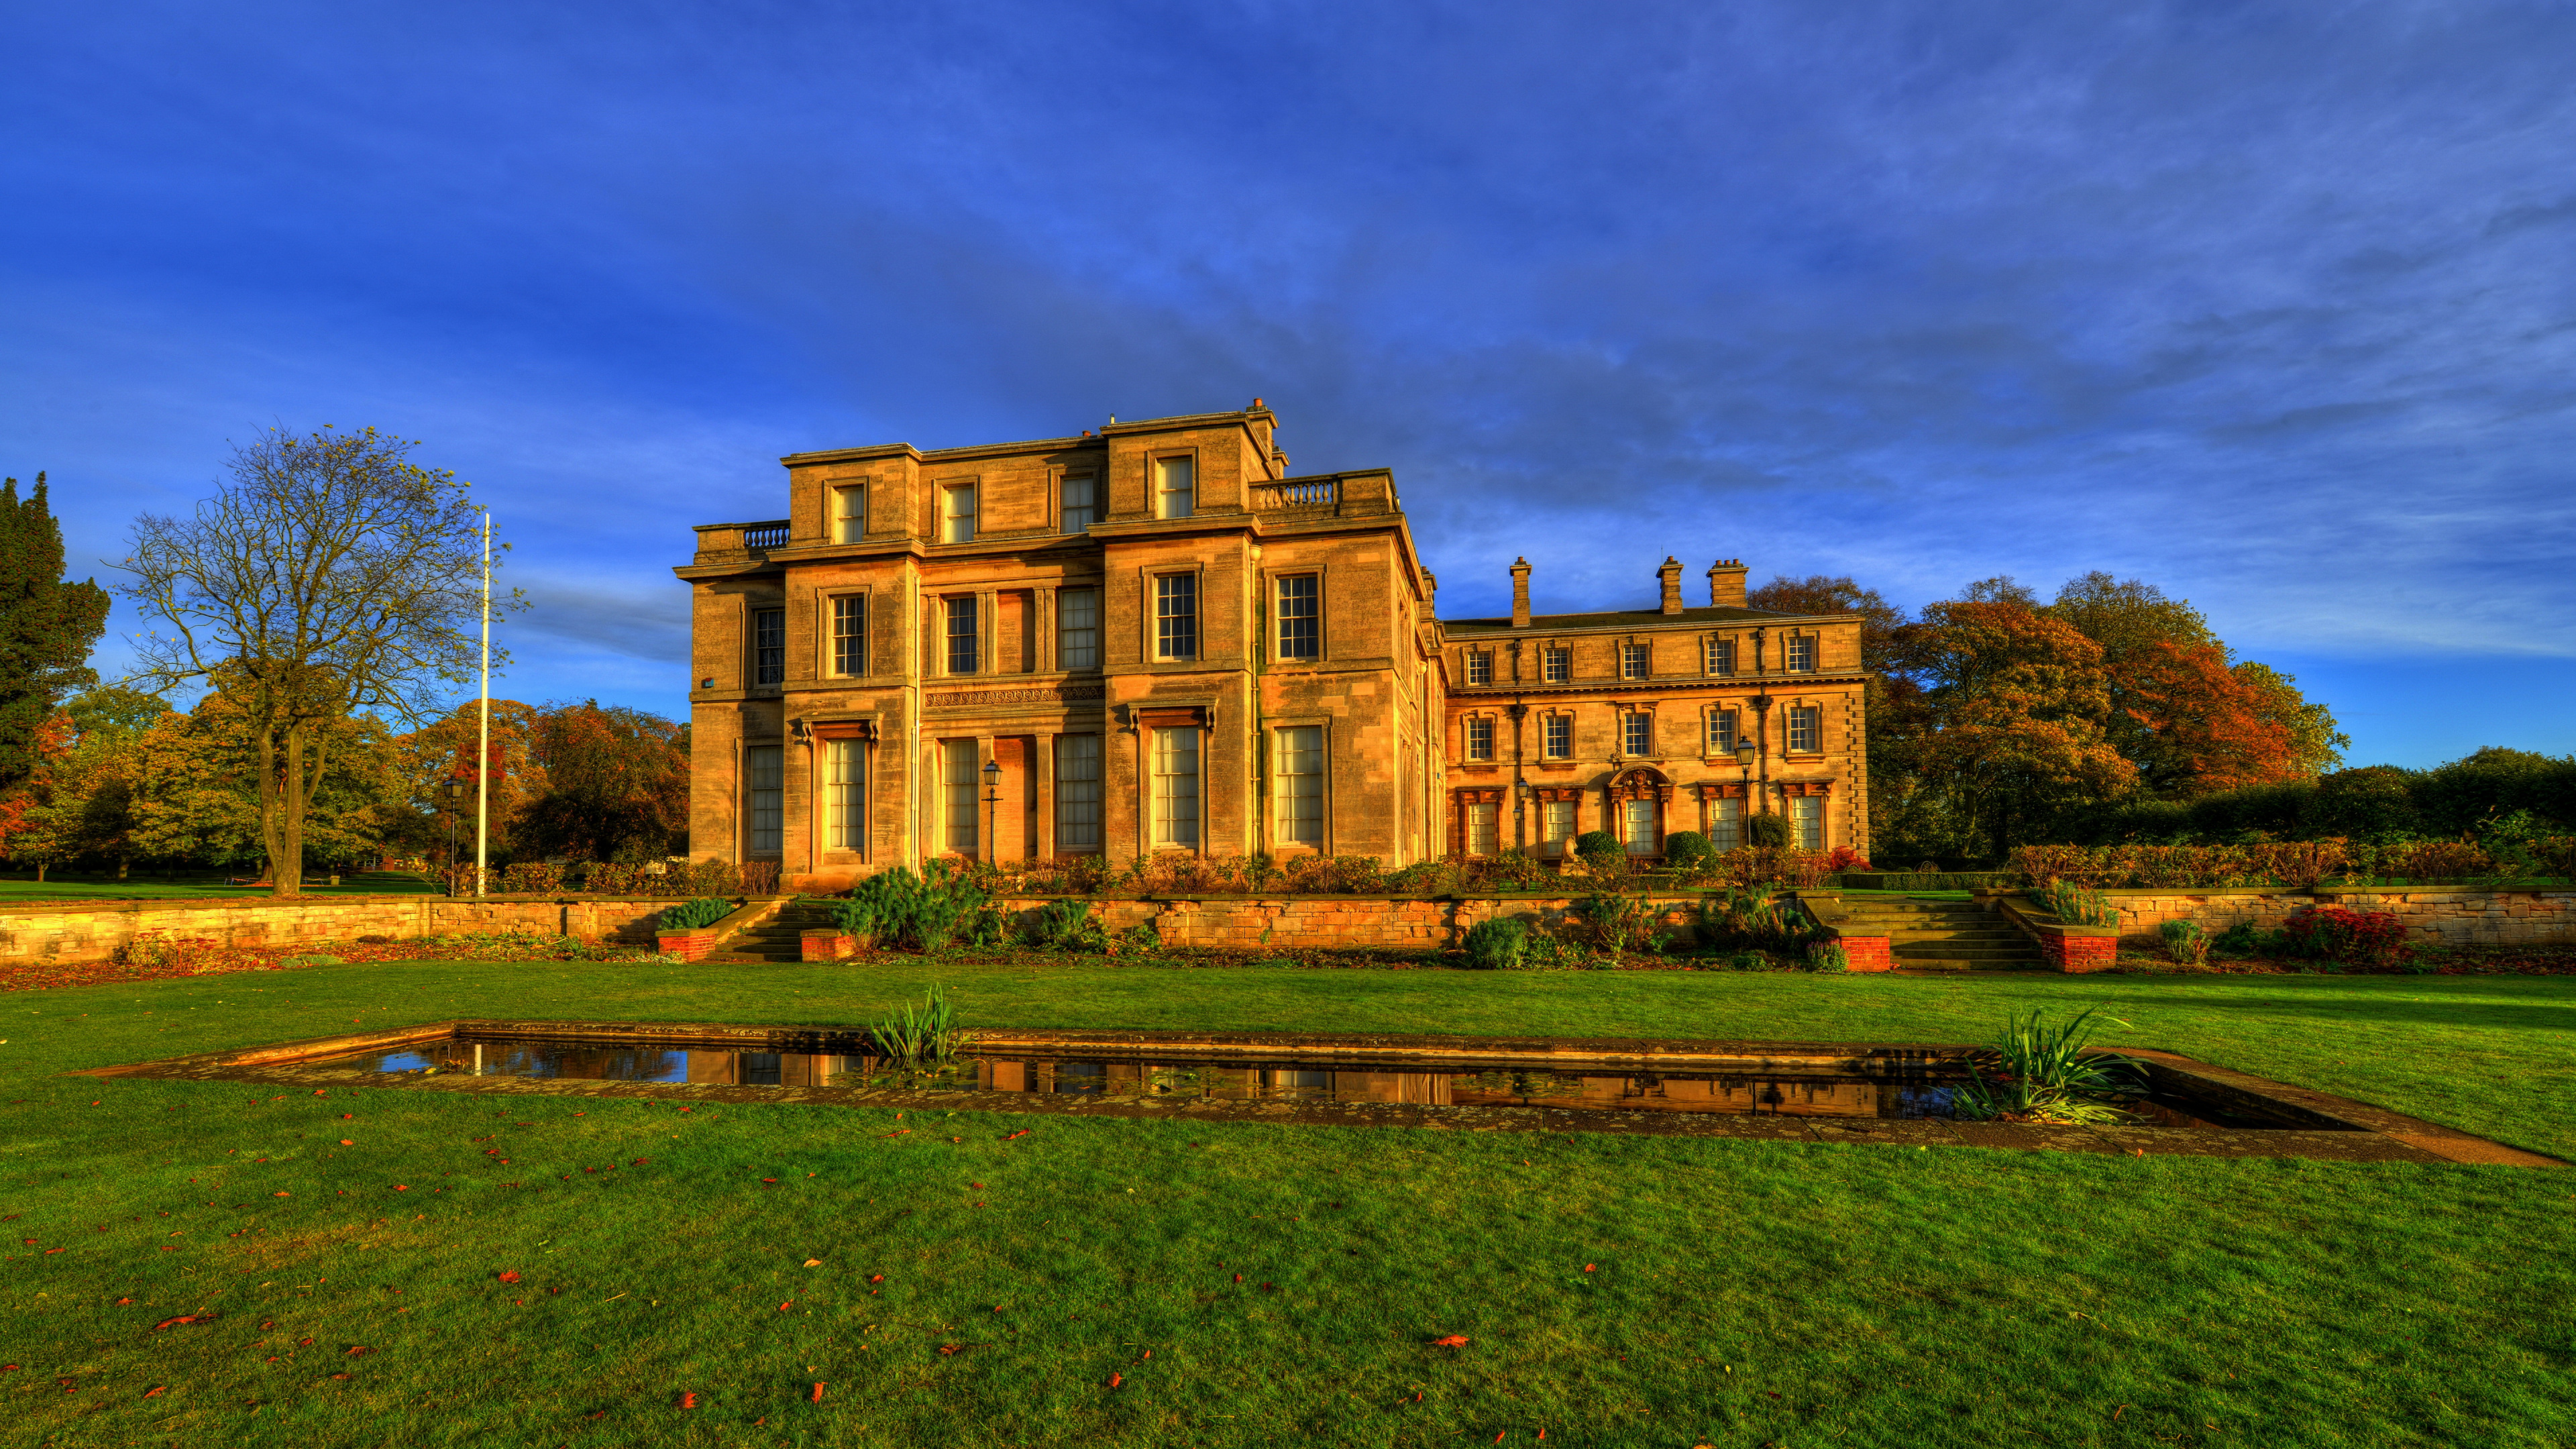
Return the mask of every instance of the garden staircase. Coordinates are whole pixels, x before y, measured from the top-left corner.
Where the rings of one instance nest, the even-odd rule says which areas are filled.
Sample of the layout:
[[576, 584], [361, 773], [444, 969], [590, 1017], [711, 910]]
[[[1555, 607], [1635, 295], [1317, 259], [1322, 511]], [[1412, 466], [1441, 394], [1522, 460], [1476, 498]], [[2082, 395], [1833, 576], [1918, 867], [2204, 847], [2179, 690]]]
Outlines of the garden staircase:
[[727, 956], [743, 956], [772, 961], [792, 961], [801, 960], [801, 936], [804, 931], [832, 929], [835, 902], [829, 899], [800, 897], [790, 901], [758, 923], [731, 935], [717, 949]]
[[1842, 902], [1845, 918], [1835, 923], [1844, 936], [1887, 936], [1894, 967], [1907, 970], [2046, 970], [2038, 945], [2000, 914], [1972, 902], [1912, 899], [1856, 899], [1846, 896]]

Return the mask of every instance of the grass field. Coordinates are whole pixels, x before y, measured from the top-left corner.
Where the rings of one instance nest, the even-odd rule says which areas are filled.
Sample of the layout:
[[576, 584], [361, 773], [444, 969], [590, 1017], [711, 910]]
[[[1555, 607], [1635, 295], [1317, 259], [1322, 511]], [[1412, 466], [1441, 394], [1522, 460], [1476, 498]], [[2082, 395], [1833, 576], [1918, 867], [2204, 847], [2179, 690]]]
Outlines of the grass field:
[[1, 1384], [19, 1442], [62, 1444], [1285, 1444], [1844, 1445], [2562, 1445], [2576, 1439], [2576, 1171], [1820, 1147], [1674, 1139], [1188, 1124], [791, 1106], [707, 1107], [375, 1089], [283, 1098], [244, 1084], [62, 1078], [66, 1069], [457, 1015], [853, 1024], [942, 980], [973, 1024], [1954, 1041], [1986, 1038], [2010, 1010], [2102, 1005], [2129, 1023], [2118, 1037], [2357, 1097], [2565, 1157], [2576, 1153], [2576, 978], [2408, 977], [1835, 978], [1804, 975], [905, 966], [872, 968], [400, 962], [14, 994], [0, 1001], [0, 1185], [7, 1185]]

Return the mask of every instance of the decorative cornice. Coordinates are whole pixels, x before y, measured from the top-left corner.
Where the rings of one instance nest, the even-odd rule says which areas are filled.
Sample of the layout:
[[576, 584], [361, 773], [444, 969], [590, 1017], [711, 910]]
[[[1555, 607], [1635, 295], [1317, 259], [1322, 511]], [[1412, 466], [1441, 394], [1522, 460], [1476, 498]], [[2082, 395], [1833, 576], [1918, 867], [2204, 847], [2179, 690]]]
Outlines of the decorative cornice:
[[1070, 684], [1050, 687], [953, 691], [926, 694], [923, 705], [927, 709], [970, 708], [1004, 705], [1072, 703], [1105, 699], [1106, 684]]

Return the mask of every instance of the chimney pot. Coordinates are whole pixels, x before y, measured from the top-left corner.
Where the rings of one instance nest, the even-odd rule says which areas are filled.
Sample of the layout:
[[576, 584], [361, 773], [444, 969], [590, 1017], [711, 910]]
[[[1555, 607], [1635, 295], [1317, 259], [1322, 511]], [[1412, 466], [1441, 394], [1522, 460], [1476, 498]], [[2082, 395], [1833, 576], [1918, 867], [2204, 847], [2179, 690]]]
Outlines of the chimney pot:
[[1738, 559], [1718, 559], [1708, 571], [1711, 607], [1747, 608], [1746, 569]]
[[1513, 586], [1512, 627], [1522, 630], [1531, 626], [1529, 580], [1531, 569], [1524, 556], [1516, 559], [1510, 570]]
[[1662, 614], [1677, 615], [1684, 611], [1681, 584], [1682, 567], [1676, 558], [1668, 556], [1658, 570]]

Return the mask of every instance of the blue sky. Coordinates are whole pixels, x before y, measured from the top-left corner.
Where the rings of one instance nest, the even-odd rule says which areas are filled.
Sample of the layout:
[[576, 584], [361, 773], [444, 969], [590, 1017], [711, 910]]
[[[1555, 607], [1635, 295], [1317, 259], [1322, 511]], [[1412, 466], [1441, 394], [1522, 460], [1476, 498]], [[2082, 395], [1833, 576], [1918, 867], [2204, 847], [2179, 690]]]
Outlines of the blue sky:
[[2294, 672], [2354, 735], [2353, 762], [2433, 763], [2484, 744], [2576, 751], [2576, 7], [2557, 5], [1560, 4], [784, 5], [33, 5], [0, 9], [0, 471], [50, 470], [76, 561], [116, 558], [132, 515], [202, 497], [235, 441], [264, 426], [379, 425], [479, 484], [516, 549], [506, 572], [537, 604], [509, 625], [509, 694], [682, 708], [688, 524], [780, 514], [783, 452], [896, 440], [945, 447], [1269, 400], [1299, 470], [1391, 465], [1453, 616], [1505, 608], [1508, 562], [1527, 553], [1543, 611], [1644, 602], [1662, 556], [1854, 576], [1912, 607], [1999, 572], [2042, 589], [2097, 567], [2190, 597], [2241, 652]]

